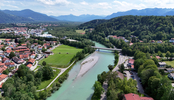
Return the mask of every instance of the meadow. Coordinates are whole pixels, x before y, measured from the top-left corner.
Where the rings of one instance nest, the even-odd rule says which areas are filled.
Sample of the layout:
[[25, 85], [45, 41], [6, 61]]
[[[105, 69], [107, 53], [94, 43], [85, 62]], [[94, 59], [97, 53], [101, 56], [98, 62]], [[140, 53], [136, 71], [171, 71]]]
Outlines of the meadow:
[[48, 65], [52, 67], [57, 67], [64, 68], [68, 66], [70, 62], [70, 61], [76, 54], [78, 52], [82, 51], [82, 49], [77, 49], [77, 48], [65, 45], [62, 45], [58, 47], [51, 51], [55, 54], [49, 56], [49, 57], [46, 58], [41, 60], [39, 63], [41, 65], [44, 60], [47, 64]]

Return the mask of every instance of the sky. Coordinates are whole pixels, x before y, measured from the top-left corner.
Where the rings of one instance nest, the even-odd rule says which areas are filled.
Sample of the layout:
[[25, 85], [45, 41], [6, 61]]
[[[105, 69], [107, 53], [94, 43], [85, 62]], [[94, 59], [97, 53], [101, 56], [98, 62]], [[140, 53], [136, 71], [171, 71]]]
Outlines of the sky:
[[147, 8], [174, 8], [174, 0], [0, 0], [0, 10], [17, 10], [30, 9], [34, 11], [46, 14], [50, 16], [51, 15], [56, 16], [73, 14], [74, 15], [90, 14], [91, 15], [102, 15], [104, 16], [109, 15], [113, 13], [124, 11], [127, 11], [133, 9], [137, 9], [139, 10]]

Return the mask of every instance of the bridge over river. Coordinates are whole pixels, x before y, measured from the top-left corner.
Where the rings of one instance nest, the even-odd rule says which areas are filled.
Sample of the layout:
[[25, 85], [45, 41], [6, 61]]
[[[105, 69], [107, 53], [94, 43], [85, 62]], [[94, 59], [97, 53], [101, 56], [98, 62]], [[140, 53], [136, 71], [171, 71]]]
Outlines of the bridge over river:
[[90, 47], [100, 50], [100, 49], [104, 50], [108, 50], [117, 51], [121, 52], [122, 50], [123, 49], [111, 48], [104, 48], [92, 46]]

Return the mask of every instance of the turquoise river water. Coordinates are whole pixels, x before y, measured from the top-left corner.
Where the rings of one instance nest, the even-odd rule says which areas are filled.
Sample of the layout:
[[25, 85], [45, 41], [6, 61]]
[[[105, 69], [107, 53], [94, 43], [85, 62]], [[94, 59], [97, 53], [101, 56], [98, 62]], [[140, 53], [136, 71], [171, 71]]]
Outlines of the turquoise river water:
[[[65, 81], [64, 82], [61, 87], [57, 92], [53, 93], [51, 97], [47, 98], [47, 100], [91, 100], [91, 97], [93, 93], [94, 92], [93, 87], [94, 84], [97, 79], [97, 75], [102, 73], [104, 71], [109, 71], [107, 66], [110, 64], [113, 65], [114, 63], [114, 54], [109, 51], [99, 50], [101, 51], [94, 54], [99, 57], [99, 58], [98, 62], [94, 65], [94, 67], [89, 70], [83, 77], [77, 78], [76, 77], [78, 74], [80, 70], [80, 65], [83, 60], [77, 62], [73, 67], [69, 73], [69, 76], [67, 80]], [[98, 47], [105, 47], [105, 46], [95, 42], [95, 45]]]

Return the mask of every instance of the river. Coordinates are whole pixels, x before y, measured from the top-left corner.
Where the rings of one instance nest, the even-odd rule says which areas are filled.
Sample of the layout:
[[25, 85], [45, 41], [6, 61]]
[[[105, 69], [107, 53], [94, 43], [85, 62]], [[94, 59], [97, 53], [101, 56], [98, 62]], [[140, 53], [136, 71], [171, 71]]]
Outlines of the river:
[[[65, 81], [64, 82], [59, 90], [54, 93], [53, 93], [51, 97], [47, 98], [47, 100], [91, 100], [91, 97], [93, 93], [94, 92], [93, 87], [94, 84], [97, 79], [97, 75], [102, 73], [104, 71], [109, 71], [107, 66], [110, 64], [113, 65], [114, 63], [114, 55], [113, 53], [109, 53], [112, 51], [100, 50], [101, 51], [94, 54], [100, 58], [93, 68], [90, 69], [84, 76], [77, 79], [76, 77], [80, 70], [80, 65], [83, 60], [79, 61], [75, 64], [71, 70], [70, 70], [68, 79]], [[96, 47], [103, 47], [107, 48], [103, 45], [99, 44], [100, 43], [95, 42]], [[86, 56], [85, 60], [87, 58]]]

